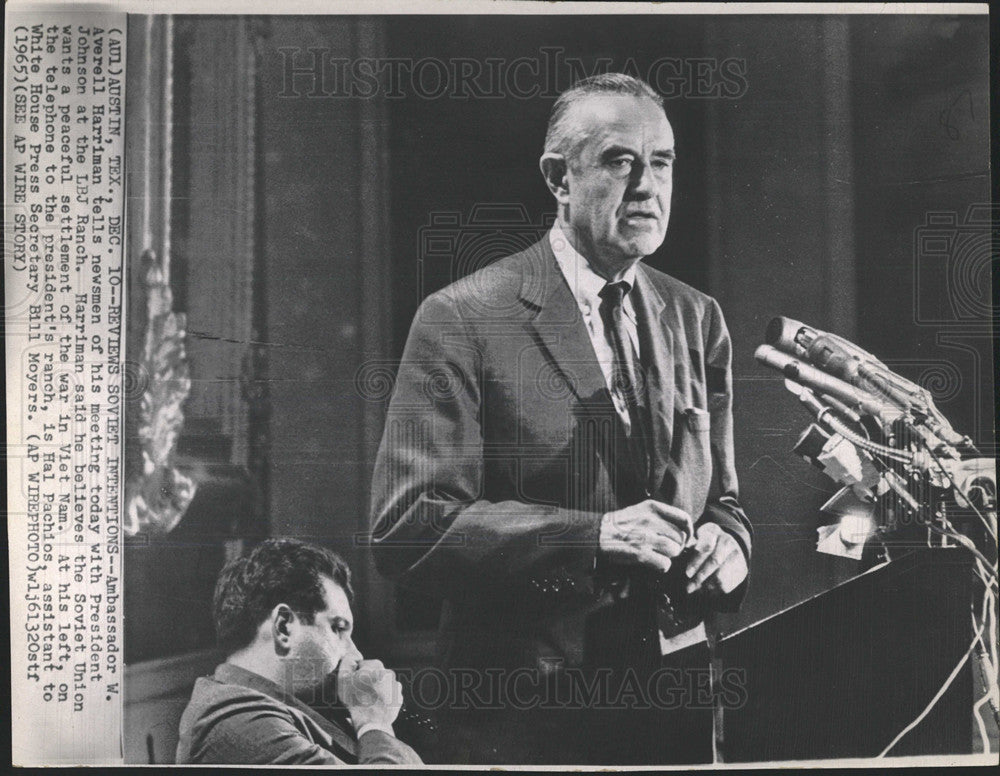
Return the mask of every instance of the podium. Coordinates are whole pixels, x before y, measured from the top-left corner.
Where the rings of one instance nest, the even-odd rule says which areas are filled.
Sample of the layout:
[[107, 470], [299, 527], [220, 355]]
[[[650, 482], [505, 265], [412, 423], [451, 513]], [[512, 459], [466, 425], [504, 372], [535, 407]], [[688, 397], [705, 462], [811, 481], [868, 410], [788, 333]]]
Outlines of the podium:
[[[716, 739], [721, 762], [739, 762], [876, 757], [930, 702], [968, 650], [974, 634], [971, 619], [973, 573], [970, 555], [961, 549], [913, 549], [891, 561], [749, 627], [719, 639], [716, 655], [722, 671], [729, 671], [729, 684], [743, 686], [738, 700], [733, 696], [717, 713]], [[973, 688], [971, 658], [926, 718], [896, 744], [887, 756], [971, 753]]]

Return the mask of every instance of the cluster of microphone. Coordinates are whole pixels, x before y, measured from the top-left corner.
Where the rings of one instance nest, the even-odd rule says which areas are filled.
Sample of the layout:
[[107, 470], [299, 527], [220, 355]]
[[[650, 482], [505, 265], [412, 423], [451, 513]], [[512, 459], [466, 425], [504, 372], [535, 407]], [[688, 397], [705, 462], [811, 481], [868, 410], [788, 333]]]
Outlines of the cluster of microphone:
[[935, 406], [929, 391], [893, 372], [878, 358], [845, 339], [785, 317], [772, 319], [765, 333], [766, 343], [755, 350], [755, 360], [783, 374], [785, 387], [794, 394], [815, 419], [801, 436], [793, 450], [844, 487], [822, 509], [836, 514], [836, 506], [849, 503], [854, 507], [865, 505], [880, 516], [879, 525], [883, 530], [901, 514], [915, 522], [966, 543], [949, 520], [946, 501], [952, 504], [951, 515], [970, 511], [996, 540], [996, 489], [995, 462], [981, 457], [970, 438], [956, 432]]
[[927, 390], [893, 372], [874, 356], [839, 336], [818, 330], [790, 318], [778, 317], [769, 322], [765, 335], [766, 344], [756, 350], [755, 357], [759, 362], [779, 371], [792, 383], [789, 387], [815, 413], [823, 405], [830, 411], [856, 421], [861, 416], [873, 417], [884, 429], [901, 420], [922, 437], [934, 453], [949, 458], [960, 458], [962, 452], [976, 452], [970, 439], [956, 432], [936, 408]]

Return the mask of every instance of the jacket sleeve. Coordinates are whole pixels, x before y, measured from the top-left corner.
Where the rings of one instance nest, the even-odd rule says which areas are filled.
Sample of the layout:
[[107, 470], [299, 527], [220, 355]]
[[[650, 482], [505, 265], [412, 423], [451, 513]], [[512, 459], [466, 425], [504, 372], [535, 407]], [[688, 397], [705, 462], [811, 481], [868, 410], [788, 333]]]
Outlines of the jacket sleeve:
[[[739, 502], [739, 491], [735, 463], [733, 432], [732, 348], [730, 336], [718, 303], [712, 298], [705, 343], [705, 374], [708, 393], [708, 405], [711, 421], [710, 437], [713, 467], [713, 474], [706, 507], [701, 519], [715, 523], [736, 539], [750, 568], [753, 532], [751, 524]], [[750, 576], [733, 591], [724, 597], [719, 608], [725, 610], [736, 610], [745, 595]]]
[[358, 741], [358, 765], [376, 764], [422, 765], [423, 761], [411, 747], [398, 739], [382, 731], [372, 730], [363, 734]]
[[455, 301], [444, 291], [427, 298], [416, 314], [398, 371], [373, 476], [371, 542], [376, 565], [384, 575], [404, 579], [411, 585], [440, 593], [489, 588], [506, 589], [539, 576], [569, 580], [567, 587], [579, 592], [592, 592], [592, 575], [599, 534], [601, 514], [518, 500], [491, 500], [485, 497], [487, 490], [483, 432], [485, 380], [482, 345], [472, 334]]
[[298, 728], [289, 714], [269, 700], [248, 697], [235, 704], [221, 705], [197, 725], [192, 740], [190, 755], [185, 761], [196, 764], [344, 765], [345, 761], [338, 758], [331, 751], [308, 739]]
[[[305, 736], [288, 713], [268, 699], [246, 697], [240, 702], [216, 709], [199, 727], [194, 738], [189, 762], [205, 764], [316, 765], [344, 765], [349, 763]], [[405, 743], [382, 731], [372, 730], [361, 736], [357, 746], [358, 764], [423, 764], [418, 754]]]

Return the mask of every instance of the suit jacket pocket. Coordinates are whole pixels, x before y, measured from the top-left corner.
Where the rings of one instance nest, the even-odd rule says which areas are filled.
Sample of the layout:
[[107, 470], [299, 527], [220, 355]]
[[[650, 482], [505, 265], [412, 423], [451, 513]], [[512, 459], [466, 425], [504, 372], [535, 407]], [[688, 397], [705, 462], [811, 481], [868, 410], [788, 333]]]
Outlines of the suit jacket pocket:
[[704, 510], [712, 477], [712, 462], [710, 437], [711, 419], [708, 411], [695, 407], [675, 410], [675, 436], [671, 452], [671, 459], [668, 465], [668, 474], [675, 481], [675, 490], [669, 503], [689, 512], [696, 522]]

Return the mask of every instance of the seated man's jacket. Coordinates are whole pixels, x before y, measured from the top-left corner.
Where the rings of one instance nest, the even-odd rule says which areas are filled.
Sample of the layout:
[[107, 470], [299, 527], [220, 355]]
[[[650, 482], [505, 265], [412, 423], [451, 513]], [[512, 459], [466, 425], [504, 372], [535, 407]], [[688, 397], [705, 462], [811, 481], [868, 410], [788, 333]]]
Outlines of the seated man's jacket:
[[270, 680], [231, 664], [225, 663], [217, 667], [213, 676], [199, 678], [181, 720], [176, 762], [188, 764], [265, 764], [286, 765], [421, 764], [422, 760], [409, 746], [384, 732], [376, 730], [367, 731], [358, 740], [349, 724], [330, 720], [289, 694]]
[[[638, 651], [659, 660], [655, 595], [633, 590], [631, 596], [606, 581], [597, 553], [602, 514], [651, 497], [688, 511], [697, 523], [712, 521], [734, 536], [750, 562], [751, 526], [739, 503], [733, 449], [730, 339], [718, 304], [708, 296], [640, 262], [633, 291], [654, 444], [646, 482], [629, 481], [616, 461], [611, 436], [622, 429], [579, 309], [545, 237], [529, 249], [499, 261], [429, 296], [417, 311], [398, 371], [372, 482], [372, 549], [379, 571], [406, 584], [441, 596], [445, 603], [440, 644], [444, 665], [506, 667], [631, 663]], [[745, 583], [716, 604], [719, 609], [735, 609], [745, 590]]]

